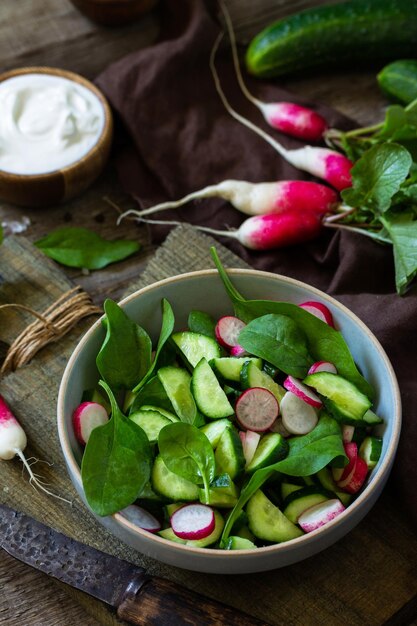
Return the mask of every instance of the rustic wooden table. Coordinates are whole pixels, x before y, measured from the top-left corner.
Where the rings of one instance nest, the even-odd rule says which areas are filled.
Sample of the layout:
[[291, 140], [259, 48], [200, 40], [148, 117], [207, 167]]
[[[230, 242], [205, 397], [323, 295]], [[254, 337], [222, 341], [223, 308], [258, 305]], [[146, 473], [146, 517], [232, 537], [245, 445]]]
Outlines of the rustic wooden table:
[[[152, 14], [129, 26], [115, 29], [102, 28], [87, 20], [66, 0], [2, 0], [0, 7], [0, 70], [29, 65], [50, 65], [69, 69], [92, 78], [112, 61], [152, 41], [158, 33], [158, 14]], [[58, 586], [46, 577], [15, 561], [0, 551], [0, 623], [9, 626], [70, 626], [91, 626], [105, 623], [103, 614], [90, 615], [78, 603], [74, 603], [70, 590]], [[123, 208], [133, 206], [132, 200], [122, 192], [110, 163], [106, 171], [92, 188], [80, 198], [62, 206], [44, 210], [24, 210], [0, 203], [0, 220], [6, 224], [14, 220], [21, 222], [24, 215], [31, 220], [25, 234], [31, 240], [35, 240], [57, 227], [71, 223], [93, 228], [104, 236], [113, 236], [116, 212], [102, 199], [107, 195]], [[337, 108], [362, 124], [377, 120], [385, 104], [376, 86], [373, 72], [350, 72], [339, 75], [305, 78], [286, 82], [287, 87], [294, 92]], [[386, 602], [379, 623], [412, 624], [417, 612], [416, 541], [410, 550], [408, 543], [413, 536], [410, 525], [395, 508], [386, 495], [377, 506], [376, 517], [387, 515], [387, 521], [391, 526], [389, 535], [393, 545], [393, 562], [385, 564], [399, 580], [386, 592], [398, 594], [392, 601], [392, 612], [387, 611]], [[133, 258], [101, 271], [86, 275], [72, 269], [67, 273], [90, 292], [96, 302], [101, 303], [106, 296], [117, 298], [128, 286], [133, 276], [137, 277], [152, 254], [154, 249], [148, 242], [145, 229], [137, 228], [137, 236], [144, 245], [141, 252]], [[288, 10], [290, 4], [292, 10], [320, 2], [273, 0], [253, 3], [248, 0], [228, 0], [241, 40], [245, 40], [273, 17]], [[120, 237], [132, 235], [131, 225], [126, 222], [117, 229]]]

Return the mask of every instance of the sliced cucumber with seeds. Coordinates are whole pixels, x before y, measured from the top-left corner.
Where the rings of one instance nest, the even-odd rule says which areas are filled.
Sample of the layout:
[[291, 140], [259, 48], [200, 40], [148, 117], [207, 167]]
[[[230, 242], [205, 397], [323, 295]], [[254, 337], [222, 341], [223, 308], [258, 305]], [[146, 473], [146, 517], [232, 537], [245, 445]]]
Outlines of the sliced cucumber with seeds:
[[183, 331], [185, 332], [174, 333], [171, 338], [178, 349], [186, 364], [188, 366], [192, 369], [200, 362], [202, 358], [206, 358], [208, 361], [214, 358], [221, 357], [221, 350], [216, 340], [206, 335], [189, 331]]
[[218, 419], [227, 417], [234, 414], [234, 410], [220, 384], [212, 369], [205, 358], [202, 358], [195, 368], [193, 374], [191, 384], [191, 389], [198, 408], [203, 414], [212, 419]]
[[216, 448], [225, 429], [232, 427], [232, 423], [229, 419], [225, 418], [223, 419], [214, 421], [207, 424], [202, 427], [201, 430], [208, 438], [213, 448]]
[[327, 495], [319, 488], [315, 486], [309, 486], [291, 493], [286, 499], [283, 504], [283, 513], [289, 520], [295, 524], [302, 513], [309, 508], [329, 499]]
[[240, 377], [242, 368], [246, 361], [250, 361], [254, 362], [260, 370], [262, 367], [262, 359], [255, 357], [221, 357], [219, 358], [214, 358], [210, 363], [215, 373], [221, 378], [230, 382], [240, 383]]
[[279, 543], [290, 540], [303, 535], [304, 533], [282, 513], [280, 509], [273, 504], [264, 494], [260, 489], [249, 499], [246, 509], [250, 529], [256, 537], [262, 540]]
[[143, 429], [148, 438], [150, 443], [156, 443], [161, 429], [165, 426], [172, 423], [170, 420], [157, 411], [146, 410], [146, 411], [139, 410], [131, 414], [128, 418], [131, 420]]
[[171, 366], [158, 369], [158, 377], [174, 409], [181, 421], [193, 424], [197, 415], [197, 408], [190, 389], [191, 377], [189, 373], [184, 369]]
[[166, 466], [161, 456], [157, 456], [154, 462], [151, 475], [151, 481], [152, 489], [157, 493], [168, 498], [173, 501], [191, 501], [198, 500], [199, 494], [199, 490], [198, 486], [170, 471]]
[[371, 406], [371, 401], [354, 385], [349, 381], [338, 375], [327, 372], [321, 372], [309, 375], [303, 380], [304, 384], [312, 387], [320, 394], [324, 397], [324, 403], [326, 407], [332, 413], [333, 417], [343, 423], [355, 425], [359, 423], [363, 423], [365, 414]]
[[359, 449], [359, 456], [363, 458], [367, 464], [368, 468], [373, 469], [377, 464], [382, 452], [382, 439], [378, 437], [369, 436], [364, 439]]
[[229, 474], [230, 478], [234, 480], [240, 476], [243, 471], [245, 465], [245, 461], [241, 439], [234, 428], [226, 428], [221, 437], [215, 451], [215, 457], [217, 472], [220, 474], [225, 473]]
[[289, 444], [279, 433], [268, 433], [262, 437], [257, 447], [254, 455], [251, 461], [246, 468], [246, 473], [252, 473], [257, 470], [277, 462], [286, 457], [289, 449]]
[[280, 404], [286, 392], [284, 388], [273, 380], [267, 373], [259, 368], [254, 361], [246, 361], [243, 366], [241, 371], [240, 378], [242, 386], [245, 389], [256, 387], [264, 388], [272, 392]]

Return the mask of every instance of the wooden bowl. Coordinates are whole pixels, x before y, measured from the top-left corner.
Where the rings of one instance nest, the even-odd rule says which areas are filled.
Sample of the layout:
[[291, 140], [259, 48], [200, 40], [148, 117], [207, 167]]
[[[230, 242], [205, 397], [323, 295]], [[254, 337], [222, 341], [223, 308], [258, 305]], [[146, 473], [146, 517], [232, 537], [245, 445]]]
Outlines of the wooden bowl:
[[88, 89], [98, 98], [104, 110], [104, 125], [101, 133], [93, 147], [80, 159], [65, 167], [43, 174], [14, 174], [0, 169], [0, 199], [7, 202], [21, 206], [35, 208], [53, 205], [68, 200], [81, 193], [94, 182], [104, 168], [109, 155], [113, 133], [113, 123], [112, 114], [108, 103], [101, 91], [88, 80], [77, 74], [62, 69], [34, 66], [36, 67], [25, 67], [0, 74], [0, 82], [19, 75], [35, 73], [53, 75], [65, 78], [79, 84]]
[[118, 26], [129, 23], [133, 20], [137, 19], [150, 10], [156, 5], [158, 0], [70, 0], [78, 9], [90, 19], [98, 23], [110, 26]]

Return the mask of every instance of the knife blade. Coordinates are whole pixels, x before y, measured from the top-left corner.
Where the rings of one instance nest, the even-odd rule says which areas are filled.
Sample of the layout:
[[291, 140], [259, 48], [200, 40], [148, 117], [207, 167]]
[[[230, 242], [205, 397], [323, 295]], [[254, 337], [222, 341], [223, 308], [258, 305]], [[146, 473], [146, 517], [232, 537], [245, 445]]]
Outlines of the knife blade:
[[118, 617], [137, 626], [180, 626], [200, 624], [206, 626], [269, 626], [268, 624], [238, 610], [189, 590], [184, 587], [166, 579], [149, 576], [144, 569], [113, 556], [102, 552], [68, 537], [28, 516], [0, 504], [0, 547], [17, 559], [41, 571], [106, 603], [117, 610]]

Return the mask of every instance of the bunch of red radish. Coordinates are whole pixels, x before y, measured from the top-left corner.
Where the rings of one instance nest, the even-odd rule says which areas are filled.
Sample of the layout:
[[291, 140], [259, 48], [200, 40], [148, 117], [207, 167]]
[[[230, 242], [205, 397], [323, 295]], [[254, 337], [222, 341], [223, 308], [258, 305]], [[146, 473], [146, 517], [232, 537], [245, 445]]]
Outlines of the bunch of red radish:
[[[178, 222], [151, 220], [146, 217], [153, 213], [182, 206], [192, 200], [211, 197], [217, 197], [227, 200], [238, 210], [251, 217], [246, 219], [237, 230], [218, 230], [196, 226], [201, 230], [217, 235], [236, 239], [245, 247], [256, 250], [266, 250], [306, 242], [315, 238], [320, 234], [326, 215], [335, 212], [340, 205], [338, 192], [352, 185], [351, 170], [353, 164], [347, 157], [333, 150], [307, 145], [302, 148], [289, 150], [260, 128], [234, 110], [228, 101], [222, 89], [215, 65], [215, 56], [223, 33], [216, 40], [211, 54], [210, 65], [217, 91], [228, 113], [239, 122], [260, 136], [290, 164], [319, 178], [330, 184], [334, 189], [318, 183], [294, 180], [273, 182], [253, 183], [237, 180], [227, 180], [192, 193], [177, 201], [165, 202], [140, 211], [129, 210], [118, 219], [130, 215], [149, 223], [178, 224]], [[258, 108], [269, 125], [287, 135], [307, 141], [321, 141], [327, 128], [327, 121], [313, 109], [287, 102], [263, 103], [248, 91], [241, 73], [232, 23], [226, 7], [221, 0], [219, 4], [222, 9], [229, 34], [237, 80], [245, 97]]]

